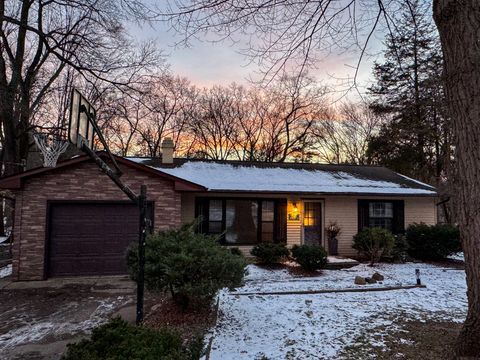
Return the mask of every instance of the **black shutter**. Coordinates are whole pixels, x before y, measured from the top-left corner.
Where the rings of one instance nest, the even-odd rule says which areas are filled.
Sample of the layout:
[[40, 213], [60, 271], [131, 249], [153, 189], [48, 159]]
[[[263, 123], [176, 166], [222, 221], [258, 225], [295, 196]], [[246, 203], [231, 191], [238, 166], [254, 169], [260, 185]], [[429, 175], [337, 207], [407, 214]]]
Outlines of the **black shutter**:
[[283, 199], [275, 202], [275, 237], [274, 241], [278, 243], [285, 243], [286, 245], [287, 239], [287, 199]]
[[393, 215], [392, 232], [395, 234], [401, 234], [405, 232], [405, 227], [404, 206], [404, 201], [402, 200], [396, 200], [394, 201], [393, 202]]
[[200, 233], [206, 233], [208, 230], [208, 199], [206, 198], [196, 198], [195, 215], [196, 219], [200, 218], [200, 220], [197, 227], [197, 231]]
[[358, 200], [358, 231], [360, 231], [364, 228], [369, 226], [369, 201], [367, 200]]

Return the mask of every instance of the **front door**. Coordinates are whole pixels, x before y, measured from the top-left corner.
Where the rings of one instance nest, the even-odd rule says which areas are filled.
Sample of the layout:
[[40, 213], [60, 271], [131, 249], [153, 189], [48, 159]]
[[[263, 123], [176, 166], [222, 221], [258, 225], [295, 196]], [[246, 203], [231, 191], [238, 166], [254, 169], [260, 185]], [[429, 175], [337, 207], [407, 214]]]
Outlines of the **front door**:
[[321, 245], [322, 236], [321, 209], [321, 202], [304, 202], [304, 215], [303, 219], [304, 233], [304, 243], [308, 245]]

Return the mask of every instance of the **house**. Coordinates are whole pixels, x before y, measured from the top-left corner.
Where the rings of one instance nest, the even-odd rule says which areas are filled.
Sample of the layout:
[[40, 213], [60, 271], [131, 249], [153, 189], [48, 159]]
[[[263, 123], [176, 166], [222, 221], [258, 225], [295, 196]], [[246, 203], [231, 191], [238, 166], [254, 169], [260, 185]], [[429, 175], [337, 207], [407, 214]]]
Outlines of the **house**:
[[[252, 162], [173, 159], [173, 148], [166, 146], [161, 159], [115, 157], [123, 173], [122, 179], [134, 192], [139, 190], [141, 183], [147, 185], [148, 207], [154, 229], [159, 230], [177, 227], [202, 215], [201, 232], [222, 235], [224, 245], [237, 247], [246, 252], [258, 242], [283, 242], [290, 246], [296, 244], [326, 244], [325, 227], [335, 221], [341, 230], [338, 240], [339, 255], [350, 256], [357, 254], [351, 247], [353, 237], [361, 228], [379, 226], [400, 233], [413, 222], [436, 223], [436, 190], [430, 186], [382, 167], [289, 163], [276, 164]], [[138, 239], [138, 209], [86, 155], [59, 162], [55, 168], [37, 168], [0, 180], [0, 188], [13, 190], [16, 198], [14, 223], [13, 278], [17, 280], [39, 280], [59, 276], [118, 274], [126, 273], [125, 251], [129, 243]], [[100, 151], [99, 155], [107, 159]]]

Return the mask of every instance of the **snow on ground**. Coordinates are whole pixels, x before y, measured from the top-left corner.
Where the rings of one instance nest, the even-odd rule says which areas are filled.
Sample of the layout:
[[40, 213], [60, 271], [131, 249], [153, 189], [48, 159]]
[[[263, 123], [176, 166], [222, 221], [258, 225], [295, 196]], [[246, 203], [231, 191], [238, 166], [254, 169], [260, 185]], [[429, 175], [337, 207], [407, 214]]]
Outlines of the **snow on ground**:
[[[253, 265], [249, 266], [245, 286], [237, 290], [237, 294], [225, 291], [220, 294], [219, 318], [216, 327], [212, 330], [213, 340], [210, 359], [260, 359], [264, 356], [269, 359], [336, 359], [342, 348], [354, 344], [355, 338], [373, 328], [384, 325], [391, 329], [396, 326], [393, 321], [396, 316], [407, 316], [421, 320], [432, 318], [442, 319], [460, 322], [464, 320], [467, 308], [465, 274], [462, 270], [447, 269], [423, 263], [409, 263], [405, 264], [383, 264], [373, 268], [363, 264], [345, 270], [325, 270], [321, 276], [310, 278], [300, 278], [291, 276], [287, 270], [266, 270]], [[428, 287], [403, 290], [344, 293], [330, 293], [306, 295], [237, 295], [241, 293], [275, 291], [337, 289], [361, 287], [353, 284], [353, 280], [356, 275], [371, 276], [376, 270], [385, 276], [383, 284], [368, 285], [364, 287], [372, 287], [415, 284], [415, 268], [420, 269], [422, 281]]]
[[4, 267], [0, 268], [0, 278], [4, 278], [11, 275], [12, 271], [12, 265], [10, 264]]
[[331, 255], [327, 257], [328, 263], [334, 264], [347, 263], [351, 263], [356, 261], [354, 260], [349, 258], [337, 256], [333, 256]]
[[449, 256], [448, 259], [460, 261], [464, 261], [464, 256], [463, 252], [459, 252]]

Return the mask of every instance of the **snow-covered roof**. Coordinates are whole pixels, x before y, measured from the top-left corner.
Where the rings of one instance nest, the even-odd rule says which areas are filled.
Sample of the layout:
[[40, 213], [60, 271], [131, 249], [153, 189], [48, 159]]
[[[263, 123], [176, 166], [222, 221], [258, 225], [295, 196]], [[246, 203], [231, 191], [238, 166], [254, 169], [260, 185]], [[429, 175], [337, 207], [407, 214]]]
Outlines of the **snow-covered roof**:
[[270, 192], [293, 193], [346, 194], [370, 194], [411, 195], [433, 196], [437, 193], [434, 188], [428, 185], [401, 175], [382, 167], [311, 164], [294, 164], [227, 162], [223, 162], [177, 159], [173, 166], [166, 166], [155, 159], [141, 158], [130, 158], [128, 159], [149, 166], [176, 177], [201, 185], [210, 191], [221, 192]]

